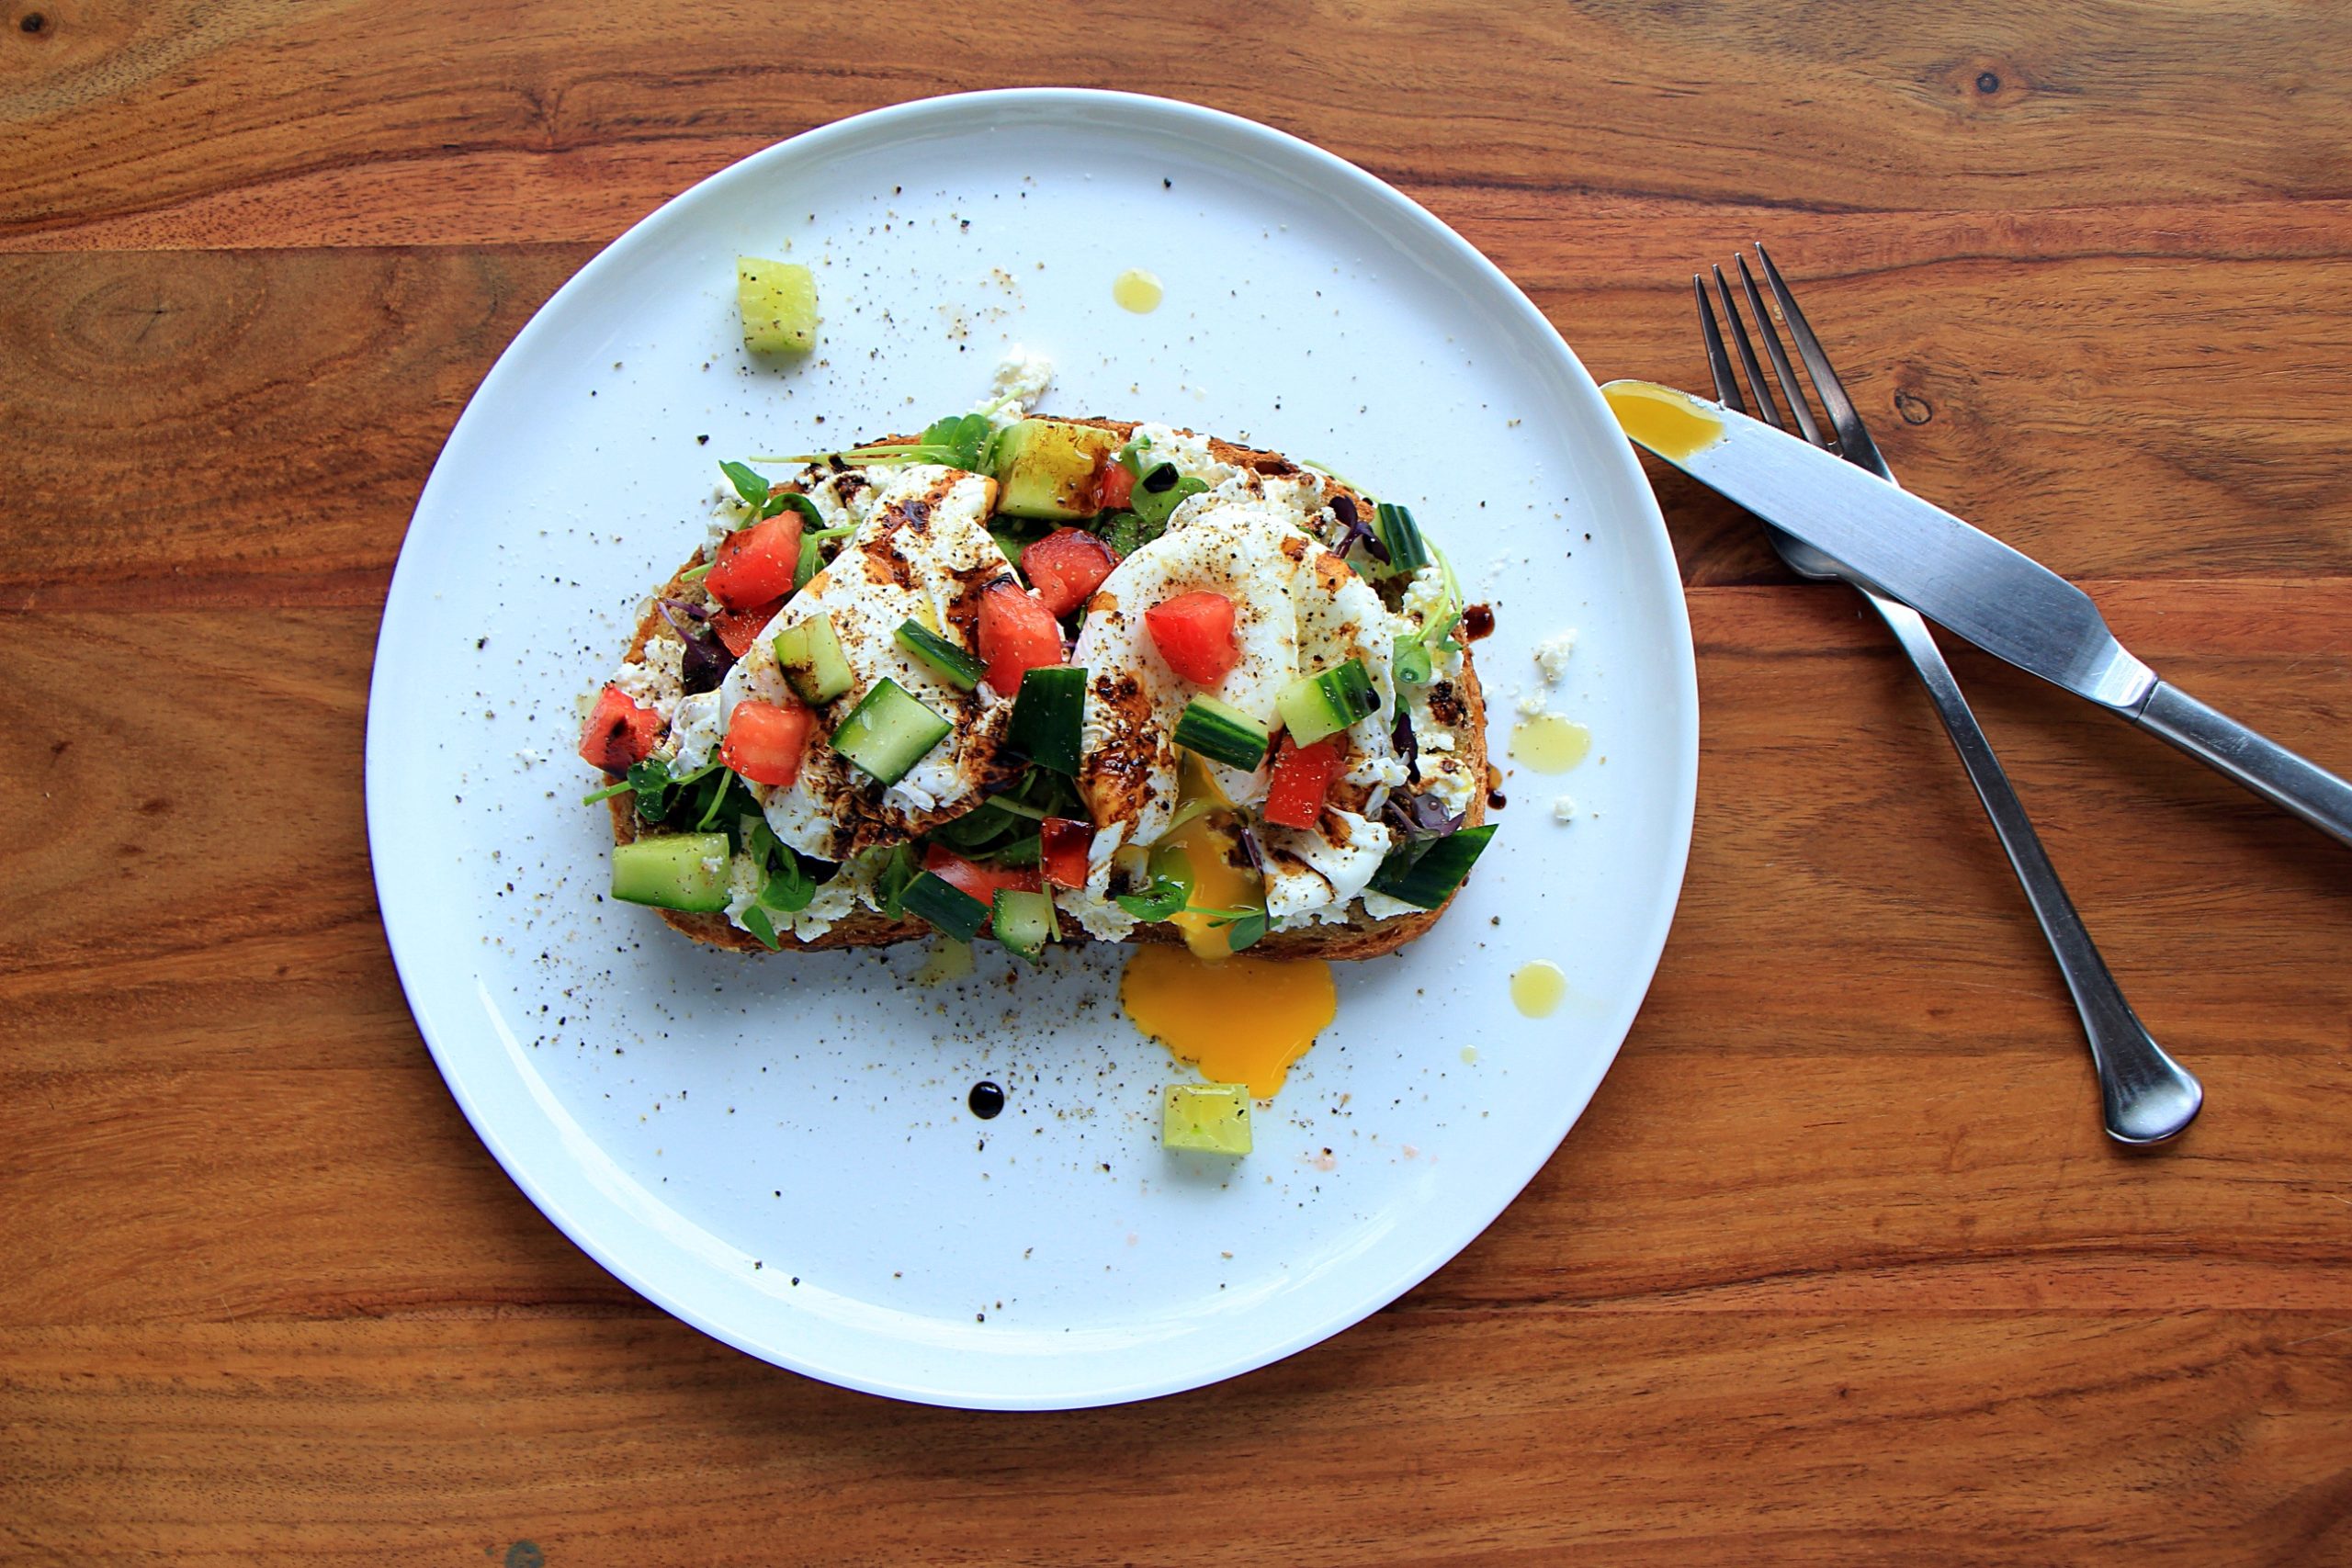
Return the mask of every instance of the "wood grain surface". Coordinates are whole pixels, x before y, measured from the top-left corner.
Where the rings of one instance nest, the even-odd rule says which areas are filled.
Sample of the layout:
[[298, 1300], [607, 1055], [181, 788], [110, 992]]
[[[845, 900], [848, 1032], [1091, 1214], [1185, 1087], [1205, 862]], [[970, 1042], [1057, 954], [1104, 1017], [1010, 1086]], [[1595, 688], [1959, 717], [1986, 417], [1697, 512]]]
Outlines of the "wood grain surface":
[[402, 1002], [373, 907], [358, 766], [377, 615], [418, 486], [479, 377], [543, 299], [613, 234], [705, 173], [811, 124], [929, 93], [1031, 82], [1140, 88], [1236, 110], [1310, 138], [1404, 187], [1519, 278], [1597, 372], [1701, 382], [1687, 274], [1760, 235], [1797, 281], [1898, 472], [2089, 587], [2126, 642], [2187, 685], [2339, 771], [2352, 761], [2352, 12], [2308, 3], [1503, 5], [1364, 0], [1160, 7], [0, 0], [0, 1561], [592, 1564], [836, 1562], [2352, 1563], [2352, 856], [2139, 734], [1969, 651], [1954, 661], [2109, 959], [2151, 1026], [2204, 1077], [2207, 1115], [2176, 1148], [2126, 1155], [2105, 1144], [2075, 1020], [1996, 843], [1907, 671], [1845, 591], [1789, 581], [1741, 514], [1658, 475], [1690, 599], [1705, 718], [1699, 820], [1681, 912], [1650, 999], [1598, 1100], [1530, 1190], [1456, 1262], [1356, 1330], [1234, 1383], [1138, 1407], [1037, 1417], [946, 1413], [840, 1392], [742, 1358], [650, 1307], [571, 1247], [501, 1173], [443, 1089]]

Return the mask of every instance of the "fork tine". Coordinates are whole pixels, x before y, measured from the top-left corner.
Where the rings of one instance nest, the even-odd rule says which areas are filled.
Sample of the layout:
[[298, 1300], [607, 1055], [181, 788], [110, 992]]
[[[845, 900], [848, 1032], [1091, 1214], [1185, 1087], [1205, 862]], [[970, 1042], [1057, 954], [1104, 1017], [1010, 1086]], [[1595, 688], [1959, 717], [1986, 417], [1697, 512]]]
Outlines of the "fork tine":
[[1735, 257], [1748, 303], [1757, 319], [1767, 353], [1782, 392], [1791, 404], [1802, 432], [1811, 444], [1827, 449], [1831, 444], [1825, 439], [1816, 421], [1813, 417], [1802, 384], [1782, 346], [1742, 254]]
[[1758, 361], [1747, 332], [1719, 265], [1712, 268], [1716, 293], [1731, 327], [1739, 359], [1749, 385], [1753, 389], [1760, 417], [1776, 430], [1786, 428], [1778, 412], [1773, 396]]
[[1745, 414], [1747, 411], [1731, 367], [1723, 340], [1701, 276], [1693, 273], [1692, 281], [1706, 354], [1719, 400], [1729, 409]]
[[1840, 450], [1848, 459], [1892, 481], [1892, 473], [1781, 276], [1759, 241], [1755, 245], [1769, 285], [1838, 437]]

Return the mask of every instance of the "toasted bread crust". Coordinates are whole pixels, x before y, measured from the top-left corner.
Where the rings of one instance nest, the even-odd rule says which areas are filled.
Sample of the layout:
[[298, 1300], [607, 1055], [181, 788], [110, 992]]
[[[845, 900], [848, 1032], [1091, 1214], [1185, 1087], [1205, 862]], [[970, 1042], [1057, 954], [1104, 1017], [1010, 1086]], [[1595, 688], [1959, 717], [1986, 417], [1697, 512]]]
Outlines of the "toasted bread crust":
[[[1451, 903], [1439, 908], [1374, 921], [1359, 908], [1345, 921], [1270, 933], [1249, 950], [1252, 955], [1279, 959], [1363, 960], [1391, 953], [1430, 931]], [[806, 941], [786, 934], [783, 951], [873, 947], [925, 938], [933, 929], [917, 919], [890, 919], [878, 911], [861, 908], [845, 916], [822, 936]], [[1462, 754], [1472, 765], [1474, 777], [1490, 780], [1483, 692], [1465, 645], [1458, 690], [1465, 710]], [[655, 910], [669, 925], [699, 943], [764, 955], [772, 951], [720, 914]], [[1209, 450], [1219, 461], [1271, 476], [1308, 471], [1278, 454], [1208, 437]], [[645, 606], [624, 659], [640, 660], [649, 639], [666, 624], [653, 601], [686, 591], [684, 574], [695, 565], [691, 558]], [[607, 800], [616, 845], [635, 840], [641, 821], [626, 794]], [[1174, 926], [1157, 923], [1138, 926], [1127, 942], [1173, 942], [1183, 940]], [[1139, 422], [1056, 415], [1060, 423], [1101, 427], [1126, 438]], [[1322, 474], [1326, 499], [1345, 495], [1368, 512], [1371, 503], [1357, 491], [1328, 474]], [[1485, 791], [1476, 791], [1468, 806], [1464, 827], [1483, 823], [1487, 809]], [[1096, 940], [1072, 930], [1064, 938], [1070, 942]]]

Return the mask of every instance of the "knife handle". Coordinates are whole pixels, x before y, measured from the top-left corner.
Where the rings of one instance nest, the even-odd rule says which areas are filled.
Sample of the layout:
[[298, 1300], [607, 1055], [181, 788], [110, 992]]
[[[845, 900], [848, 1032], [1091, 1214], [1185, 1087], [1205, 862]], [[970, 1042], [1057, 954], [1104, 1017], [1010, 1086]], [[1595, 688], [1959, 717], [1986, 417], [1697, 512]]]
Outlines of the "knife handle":
[[2160, 679], [2132, 719], [2142, 727], [2342, 842], [2352, 846], [2352, 785]]

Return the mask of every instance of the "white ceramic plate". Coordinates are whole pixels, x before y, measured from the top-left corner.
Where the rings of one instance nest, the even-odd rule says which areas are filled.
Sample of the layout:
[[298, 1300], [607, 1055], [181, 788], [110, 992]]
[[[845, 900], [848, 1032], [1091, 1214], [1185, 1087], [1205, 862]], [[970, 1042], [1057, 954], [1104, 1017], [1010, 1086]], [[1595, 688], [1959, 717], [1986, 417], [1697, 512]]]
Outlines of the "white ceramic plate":
[[[605, 1266], [672, 1313], [759, 1358], [847, 1386], [940, 1404], [1044, 1409], [1126, 1401], [1207, 1384], [1308, 1347], [1386, 1303], [1465, 1247], [1532, 1177], [1587, 1104], [1628, 1028], [1664, 943], [1690, 838], [1698, 730], [1691, 644], [1672, 554], [1652, 496], [1585, 371], [1527, 299], [1467, 243], [1395, 190], [1311, 146], [1249, 121], [1161, 99], [1046, 89], [930, 99], [857, 117], [769, 149], [703, 182], [626, 233], [554, 296], [497, 363], [455, 429], [419, 503], [387, 603], [371, 694], [366, 777], [380, 907], [406, 992], [441, 1070], [482, 1139], [541, 1210]], [[1051, 355], [1058, 370], [1045, 410], [1158, 418], [1324, 462], [1415, 511], [1499, 623], [1480, 649], [1499, 761], [1534, 643], [1573, 626], [1580, 641], [1553, 705], [1592, 729], [1592, 757], [1565, 777], [1514, 776], [1497, 841], [1447, 919], [1398, 957], [1340, 967], [1339, 1020], [1299, 1066], [1240, 1164], [1163, 1153], [1156, 1141], [1159, 1086], [1188, 1076], [1124, 1021], [1114, 997], [1120, 949], [1064, 950], [1037, 976], [987, 944], [968, 981], [921, 986], [922, 948], [751, 960], [687, 944], [642, 910], [603, 901], [608, 831], [574, 750], [581, 699], [615, 663], [640, 598], [699, 542], [718, 457], [813, 448], [923, 423], [973, 403], [1011, 342]], [[736, 254], [785, 254], [816, 267], [825, 328], [815, 361], [784, 369], [747, 362], [731, 299]], [[1514, 1010], [1508, 976], [1538, 958], [1567, 972], [1569, 1000], [1540, 1023]], [[1140, 265], [1165, 280], [1165, 303], [1140, 316], [1114, 304], [1113, 278]], [[1009, 1109], [985, 1122], [965, 1109], [977, 1079], [1003, 1085]]]

